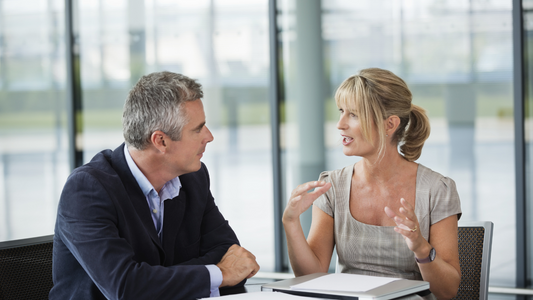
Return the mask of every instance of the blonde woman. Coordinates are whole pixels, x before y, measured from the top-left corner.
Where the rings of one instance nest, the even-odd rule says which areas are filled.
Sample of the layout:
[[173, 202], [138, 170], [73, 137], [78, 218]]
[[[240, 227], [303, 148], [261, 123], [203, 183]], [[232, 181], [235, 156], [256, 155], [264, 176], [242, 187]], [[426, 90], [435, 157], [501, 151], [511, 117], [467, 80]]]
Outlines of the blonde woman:
[[[358, 75], [351, 76], [342, 83], [334, 95], [340, 112], [340, 119], [337, 126], [342, 137], [343, 153], [348, 156], [358, 156], [362, 159], [354, 164], [338, 170], [323, 172], [318, 181], [305, 183], [297, 187], [292, 193], [283, 216], [283, 222], [286, 234], [291, 265], [296, 276], [328, 271], [333, 250], [336, 245], [341, 272], [429, 281], [431, 294], [411, 298], [436, 299], [451, 299], [457, 292], [461, 277], [458, 253], [458, 220], [461, 215], [460, 201], [454, 181], [414, 161], [420, 157], [423, 145], [430, 133], [429, 121], [423, 109], [411, 103], [412, 95], [405, 82], [390, 71], [374, 68], [362, 70]], [[312, 205], [312, 225], [306, 241], [299, 220], [299, 215]]]

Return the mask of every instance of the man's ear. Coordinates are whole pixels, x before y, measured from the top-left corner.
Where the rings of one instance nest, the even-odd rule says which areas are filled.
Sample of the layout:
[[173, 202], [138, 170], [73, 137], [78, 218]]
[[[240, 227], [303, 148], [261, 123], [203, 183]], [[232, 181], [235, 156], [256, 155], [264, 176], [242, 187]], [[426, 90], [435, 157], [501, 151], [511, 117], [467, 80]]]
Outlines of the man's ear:
[[400, 119], [398, 116], [394, 115], [390, 116], [385, 120], [385, 131], [388, 136], [392, 136], [399, 126], [400, 124]]
[[155, 130], [152, 134], [150, 138], [151, 143], [153, 144], [155, 148], [159, 150], [161, 152], [165, 153], [167, 145], [166, 141], [169, 137], [166, 134], [159, 130]]

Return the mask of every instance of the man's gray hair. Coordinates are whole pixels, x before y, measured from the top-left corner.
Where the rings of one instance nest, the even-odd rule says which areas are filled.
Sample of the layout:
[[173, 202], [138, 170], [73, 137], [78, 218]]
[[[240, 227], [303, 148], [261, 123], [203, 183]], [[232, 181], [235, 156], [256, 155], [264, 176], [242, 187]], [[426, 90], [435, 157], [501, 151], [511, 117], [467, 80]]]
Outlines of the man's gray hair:
[[148, 74], [142, 77], [131, 90], [124, 105], [122, 121], [123, 125], [123, 133], [126, 144], [139, 150], [144, 150], [150, 143], [151, 134], [157, 130], [162, 131], [175, 141], [180, 140], [183, 127], [189, 120], [182, 108], [185, 101], [193, 101], [203, 97], [202, 86], [193, 79], [180, 74], [165, 71]]

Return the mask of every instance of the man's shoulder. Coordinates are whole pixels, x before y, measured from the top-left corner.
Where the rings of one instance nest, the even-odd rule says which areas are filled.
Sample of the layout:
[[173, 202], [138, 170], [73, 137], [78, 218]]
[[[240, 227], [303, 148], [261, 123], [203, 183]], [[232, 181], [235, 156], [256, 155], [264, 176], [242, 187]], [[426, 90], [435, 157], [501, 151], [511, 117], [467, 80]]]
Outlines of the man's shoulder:
[[89, 162], [81, 166], [74, 169], [73, 173], [84, 172], [88, 172], [109, 171], [112, 167], [111, 158], [113, 151], [109, 149], [101, 151], [94, 156]]
[[106, 149], [101, 151], [94, 156], [89, 162], [77, 168], [71, 173], [70, 178], [74, 178], [85, 175], [88, 175], [97, 179], [104, 179], [103, 181], [109, 180], [112, 178], [117, 178], [118, 180], [118, 175], [115, 164], [113, 161], [114, 160], [113, 156], [115, 155], [117, 150]]

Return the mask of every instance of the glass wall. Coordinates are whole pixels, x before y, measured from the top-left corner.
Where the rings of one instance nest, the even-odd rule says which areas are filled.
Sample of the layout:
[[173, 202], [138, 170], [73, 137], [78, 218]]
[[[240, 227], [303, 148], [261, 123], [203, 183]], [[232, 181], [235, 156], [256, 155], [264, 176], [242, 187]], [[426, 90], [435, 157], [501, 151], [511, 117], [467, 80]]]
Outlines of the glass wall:
[[[281, 123], [282, 172], [284, 201], [294, 187], [303, 182], [316, 179], [321, 171], [336, 169], [356, 162], [358, 158], [343, 156], [336, 126], [338, 115], [333, 98], [334, 90], [348, 76], [368, 67], [379, 67], [391, 70], [406, 80], [414, 95], [414, 102], [427, 109], [433, 129], [419, 162], [455, 180], [462, 200], [463, 221], [489, 220], [495, 223], [490, 283], [494, 286], [514, 286], [516, 274], [515, 191], [512, 75], [512, 1], [500, 0], [321, 0], [278, 0], [282, 94]], [[130, 88], [143, 74], [165, 70], [179, 72], [199, 80], [204, 86], [207, 123], [215, 138], [204, 155], [204, 160], [211, 173], [212, 191], [221, 210], [237, 233], [243, 245], [257, 256], [262, 271], [274, 271], [274, 229], [269, 94], [268, 0], [77, 0], [74, 11], [76, 50], [79, 55], [82, 97], [81, 134], [76, 143], [83, 149], [84, 163], [104, 148], [114, 149], [122, 143], [121, 122], [122, 105]], [[60, 191], [69, 173], [67, 123], [64, 0], [32, 0], [31, 5], [15, 0], [0, 0], [0, 241], [52, 234]], [[526, 97], [525, 116], [527, 180], [531, 178], [532, 114], [533, 1], [524, 0]], [[531, 184], [527, 184], [528, 215], [533, 215]], [[529, 241], [533, 241], [531, 221], [528, 217], [526, 231]], [[531, 263], [533, 257], [528, 253], [528, 277], [532, 278]], [[310, 214], [301, 218], [305, 227], [310, 224]]]
[[[525, 128], [525, 143], [526, 165], [526, 183], [530, 183], [533, 175], [533, 87], [533, 0], [524, 0], [523, 3], [524, 20], [523, 18], [524, 34], [524, 75], [524, 83], [525, 101], [524, 106]], [[532, 288], [533, 271], [533, 267], [531, 262], [533, 262], [533, 254], [531, 250], [533, 247], [533, 230], [527, 230], [533, 228], [533, 222], [531, 217], [533, 213], [533, 188], [531, 184], [526, 184], [526, 231], [527, 238], [526, 248], [527, 262], [526, 267], [528, 287]]]
[[64, 11], [63, 1], [49, 0], [32, 1], [32, 5], [16, 0], [1, 0], [0, 5], [0, 241], [52, 234], [54, 226], [57, 203], [62, 187], [69, 172], [68, 157], [68, 146], [65, 92]]
[[122, 143], [121, 120], [123, 103], [130, 88], [143, 74], [164, 70], [181, 73], [198, 80], [203, 85], [205, 94], [204, 101], [208, 125], [214, 136], [214, 142], [209, 144], [203, 160], [210, 171], [212, 192], [220, 209], [238, 235], [242, 245], [256, 255], [262, 271], [274, 271], [274, 237], [270, 117], [268, 97], [269, 79], [268, 0], [242, 1], [186, 1], [151, 0], [91, 1], [79, 0], [79, 37], [83, 115], [83, 138], [84, 162], [89, 161], [96, 152], [108, 148], [114, 149]]
[[[432, 125], [432, 133], [418, 162], [456, 181], [462, 204], [463, 215], [461, 221], [489, 220], [495, 223], [490, 285], [514, 286], [515, 274], [515, 205], [512, 69], [512, 2], [503, 0], [483, 1], [370, 0], [366, 1], [321, 0], [321, 18], [311, 21], [300, 16], [299, 12], [310, 4], [306, 1], [286, 0], [280, 2], [285, 93], [284, 146], [286, 160], [283, 183], [289, 191], [298, 184], [318, 178], [319, 171], [309, 172], [301, 161], [302, 152], [319, 149], [321, 144], [326, 145], [316, 157], [315, 166], [323, 166], [325, 170], [337, 169], [356, 162], [359, 158], [343, 156], [337, 124], [338, 112], [333, 99], [334, 91], [344, 79], [364, 68], [377, 67], [391, 70], [407, 82], [413, 93], [413, 101], [427, 110]], [[317, 64], [322, 56], [326, 86], [317, 87], [310, 83], [305, 88], [314, 91], [315, 97], [302, 96], [306, 90], [299, 87], [299, 76], [312, 80], [301, 58], [299, 27], [319, 29], [310, 33], [323, 42], [312, 41], [308, 48], [322, 48], [322, 52], [308, 58], [307, 63]], [[321, 116], [305, 113], [312, 109], [321, 111]], [[294, 175], [302, 172], [309, 175], [305, 179]], [[316, 143], [303, 140], [311, 136]]]

